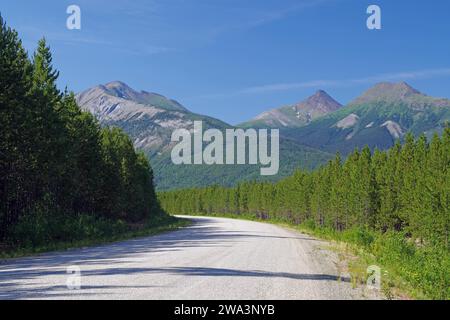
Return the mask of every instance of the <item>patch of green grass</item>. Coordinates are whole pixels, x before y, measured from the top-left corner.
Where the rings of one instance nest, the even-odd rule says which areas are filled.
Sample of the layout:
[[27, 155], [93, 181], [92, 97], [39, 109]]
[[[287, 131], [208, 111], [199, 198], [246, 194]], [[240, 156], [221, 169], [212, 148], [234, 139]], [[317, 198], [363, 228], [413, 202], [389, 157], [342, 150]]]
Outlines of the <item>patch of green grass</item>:
[[339, 232], [325, 228], [311, 227], [308, 222], [296, 227], [302, 231], [321, 238], [347, 244], [345, 250], [358, 258], [349, 264], [349, 270], [352, 276], [359, 277], [365, 281], [364, 275], [368, 276], [366, 272], [368, 266], [377, 265], [382, 269], [382, 290], [387, 298], [402, 297], [420, 299], [433, 299], [446, 300], [450, 299], [450, 255], [446, 248], [431, 245], [420, 247], [409, 241], [405, 234], [398, 232], [381, 233], [361, 228], [357, 228]]
[[[37, 217], [21, 222], [14, 231], [8, 243], [0, 246], [0, 259], [16, 258], [54, 251], [60, 251], [97, 245], [141, 237], [151, 236], [165, 232], [176, 230], [190, 225], [191, 221], [167, 215], [161, 215], [153, 217], [151, 221], [143, 224], [130, 225], [120, 221], [112, 221], [107, 219], [85, 215], [78, 215], [74, 217], [61, 217], [56, 220], [45, 217]], [[13, 239], [21, 239], [20, 242]]]

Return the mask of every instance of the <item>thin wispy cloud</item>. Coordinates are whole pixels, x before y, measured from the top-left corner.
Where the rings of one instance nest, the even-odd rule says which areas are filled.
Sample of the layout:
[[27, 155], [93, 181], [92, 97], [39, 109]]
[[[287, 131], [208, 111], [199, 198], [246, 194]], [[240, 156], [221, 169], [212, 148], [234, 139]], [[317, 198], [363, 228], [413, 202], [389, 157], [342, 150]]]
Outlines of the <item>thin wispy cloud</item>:
[[310, 8], [319, 6], [332, 1], [337, 1], [335, 0], [304, 0], [295, 5], [288, 8], [283, 9], [276, 11], [269, 12], [263, 15], [259, 18], [249, 22], [247, 25], [249, 27], [255, 27], [259, 26], [279, 20], [281, 20], [289, 16]]
[[167, 47], [159, 46], [154, 46], [145, 45], [135, 48], [125, 48], [125, 46], [121, 46], [116, 48], [117, 51], [122, 52], [126, 54], [138, 56], [149, 56], [154, 55], [163, 54], [171, 52], [176, 52], [180, 51], [179, 49]]
[[425, 79], [450, 76], [450, 68], [441, 68], [437, 69], [430, 69], [392, 73], [388, 73], [365, 77], [359, 78], [335, 80], [329, 79], [315, 80], [290, 83], [280, 83], [249, 87], [232, 92], [227, 93], [205, 94], [195, 98], [210, 99], [218, 99], [226, 97], [231, 97], [243, 95], [265, 94], [279, 92], [296, 90], [308, 88], [325, 88], [350, 87], [365, 84], [373, 84], [378, 82], [391, 81], [401, 81]]
[[103, 38], [91, 36], [78, 32], [64, 31], [60, 32], [48, 31], [43, 31], [40, 29], [32, 27], [23, 27], [20, 29], [26, 34], [27, 43], [38, 43], [36, 42], [44, 36], [50, 43], [59, 43], [72, 46], [90, 46], [103, 47], [113, 51], [128, 55], [143, 56], [148, 56], [178, 51], [178, 49], [162, 46], [145, 44], [137, 44], [124, 43], [120, 41], [111, 41]]
[[209, 29], [209, 34], [210, 40], [221, 35], [229, 32], [247, 30], [263, 26], [270, 23], [282, 20], [307, 9], [319, 6], [328, 3], [342, 0], [304, 0], [292, 6], [275, 10], [265, 11], [267, 12], [261, 12], [249, 17], [246, 21], [239, 23], [230, 24]]
[[317, 80], [293, 83], [285, 83], [271, 84], [259, 86], [249, 87], [236, 92], [238, 94], [252, 94], [273, 92], [282, 91], [286, 91], [305, 88], [324, 87], [337, 87], [350, 86], [385, 81], [395, 81], [404, 80], [423, 79], [444, 76], [450, 76], [450, 68], [442, 68], [438, 69], [432, 69], [383, 74], [361, 78], [338, 80]]
[[[107, 50], [129, 55], [140, 56], [149, 56], [189, 50], [191, 47], [202, 46], [209, 43], [226, 34], [239, 32], [256, 28], [290, 17], [310, 8], [320, 6], [332, 2], [345, 0], [299, 0], [293, 5], [289, 6], [278, 4], [271, 9], [259, 9], [243, 7], [232, 7], [228, 10], [221, 4], [209, 4], [205, 7], [214, 8], [221, 11], [221, 18], [227, 17], [222, 25], [218, 22], [211, 23], [207, 18], [204, 22], [200, 16], [199, 24], [201, 28], [191, 26], [184, 21], [179, 24], [171, 24], [169, 18], [173, 12], [185, 11], [190, 6], [197, 3], [193, 1], [178, 0], [172, 1], [153, 0], [147, 1], [141, 0], [131, 3], [122, 0], [111, 2], [104, 0], [94, 1], [80, 0], [79, 5], [93, 17], [100, 16], [107, 16], [121, 19], [125, 16], [133, 22], [127, 26], [135, 34], [141, 30], [149, 30], [146, 36], [167, 40], [166, 43], [174, 43], [179, 39], [192, 39], [179, 44], [177, 48], [172, 48], [160, 43], [151, 43], [147, 45], [143, 43], [128, 43], [127, 39], [113, 38], [109, 36], [110, 30], [106, 30], [100, 25], [94, 30], [75, 32], [49, 30], [48, 25], [44, 28], [21, 26], [21, 30], [25, 32], [27, 43], [35, 42], [44, 35], [50, 42], [73, 46], [92, 46], [103, 47]], [[204, 3], [199, 5], [204, 7]]]

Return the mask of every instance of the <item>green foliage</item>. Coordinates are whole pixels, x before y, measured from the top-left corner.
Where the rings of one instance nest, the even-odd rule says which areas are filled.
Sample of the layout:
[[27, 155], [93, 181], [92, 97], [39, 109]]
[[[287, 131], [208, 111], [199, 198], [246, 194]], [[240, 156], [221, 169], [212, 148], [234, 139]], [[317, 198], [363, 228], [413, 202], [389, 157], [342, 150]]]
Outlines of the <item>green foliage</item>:
[[372, 231], [366, 228], [356, 227], [342, 232], [342, 239], [348, 242], [350, 242], [361, 246], [368, 247], [375, 241], [376, 237], [375, 233]]
[[95, 245], [111, 242], [152, 235], [167, 231], [175, 230], [190, 225], [191, 221], [174, 217], [167, 215], [158, 215], [143, 223], [135, 225], [131, 225], [121, 220], [112, 220], [103, 217], [83, 214], [71, 215], [65, 213], [49, 215], [45, 213], [37, 212], [35, 214], [23, 216], [17, 225], [14, 226], [11, 232], [14, 243], [8, 243], [0, 253], [0, 258], [9, 258], [22, 256], [37, 253]]
[[51, 51], [44, 39], [40, 41], [32, 59], [28, 57], [15, 31], [8, 27], [0, 16], [0, 210], [0, 242], [35, 245], [53, 241], [88, 238], [92, 235], [100, 236], [116, 231], [120, 232], [122, 221], [135, 223], [145, 221], [161, 213], [153, 187], [153, 173], [146, 157], [135, 152], [131, 140], [119, 129], [102, 129], [93, 116], [79, 109], [72, 92], [59, 92], [56, 83], [59, 73], [53, 68]]
[[113, 221], [102, 217], [98, 217], [91, 215], [69, 215], [65, 213], [57, 214], [49, 214], [39, 212], [24, 216], [19, 220], [18, 224], [14, 226], [11, 232], [12, 239], [16, 239], [13, 247], [30, 247], [32, 248], [42, 246], [52, 242], [75, 241], [103, 238], [117, 234], [121, 234], [128, 230], [127, 225], [122, 221]]
[[395, 274], [408, 283], [411, 287], [419, 289], [426, 297], [433, 299], [450, 299], [450, 276], [448, 270], [450, 270], [450, 255], [448, 249], [441, 246], [431, 246], [419, 247], [410, 240], [405, 237], [403, 233], [399, 232], [389, 232], [379, 236], [370, 249], [377, 258], [379, 263], [390, 267], [390, 272]]

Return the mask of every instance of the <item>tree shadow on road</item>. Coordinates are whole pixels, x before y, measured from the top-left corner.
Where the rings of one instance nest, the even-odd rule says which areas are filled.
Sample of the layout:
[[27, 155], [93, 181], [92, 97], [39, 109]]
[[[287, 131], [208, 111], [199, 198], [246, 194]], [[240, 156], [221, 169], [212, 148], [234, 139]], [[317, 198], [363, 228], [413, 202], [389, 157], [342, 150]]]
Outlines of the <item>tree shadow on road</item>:
[[[121, 265], [131, 263], [142, 254], [171, 252], [184, 250], [188, 248], [215, 247], [219, 248], [229, 247], [241, 242], [279, 239], [284, 240], [315, 241], [314, 239], [300, 236], [284, 237], [265, 232], [249, 231], [225, 231], [218, 224], [223, 223], [219, 219], [203, 218], [192, 218], [194, 224], [190, 227], [174, 232], [162, 234], [157, 236], [135, 239], [101, 246], [51, 253], [28, 258], [8, 260], [0, 263], [0, 298], [7, 299], [13, 299], [45, 297], [61, 289], [61, 286], [44, 286], [31, 288], [26, 285], [44, 277], [56, 277], [62, 281], [60, 285], [64, 286], [67, 277], [66, 268], [70, 266], [77, 265], [83, 268], [82, 273], [83, 277], [103, 275], [108, 276], [150, 273], [164, 273], [211, 277], [225, 276], [240, 277], [273, 277], [303, 280], [350, 281], [346, 278], [342, 279], [333, 275], [276, 273], [255, 270], [249, 271], [225, 269], [205, 268], [122, 268]], [[116, 289], [117, 287], [103, 286], [104, 289]]]
[[107, 275], [143, 274], [148, 273], [153, 274], [157, 273], [190, 276], [213, 277], [252, 277], [275, 278], [282, 278], [298, 280], [311, 280], [334, 281], [350, 283], [351, 279], [347, 277], [342, 277], [334, 275], [322, 274], [304, 274], [281, 272], [272, 272], [260, 270], [240, 270], [221, 268], [189, 267], [171, 267], [167, 268], [114, 268], [99, 270], [88, 272], [84, 275], [90, 276]]

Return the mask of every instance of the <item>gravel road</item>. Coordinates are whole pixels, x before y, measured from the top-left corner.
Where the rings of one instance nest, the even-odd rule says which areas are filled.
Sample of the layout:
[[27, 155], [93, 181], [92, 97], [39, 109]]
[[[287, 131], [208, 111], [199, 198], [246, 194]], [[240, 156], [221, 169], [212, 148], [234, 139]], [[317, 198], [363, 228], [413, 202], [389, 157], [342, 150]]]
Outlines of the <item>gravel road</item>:
[[[338, 272], [336, 254], [327, 249], [327, 243], [293, 231], [269, 224], [220, 218], [189, 217], [195, 222], [192, 226], [178, 231], [101, 246], [47, 254], [34, 257], [9, 260], [0, 263], [0, 299], [184, 299], [188, 300], [209, 299], [364, 299], [363, 289], [352, 289], [349, 276]], [[81, 270], [81, 288], [77, 290], [68, 290], [67, 283], [69, 276], [66, 269], [72, 266]], [[77, 282], [69, 281], [72, 286], [77, 286]]]

